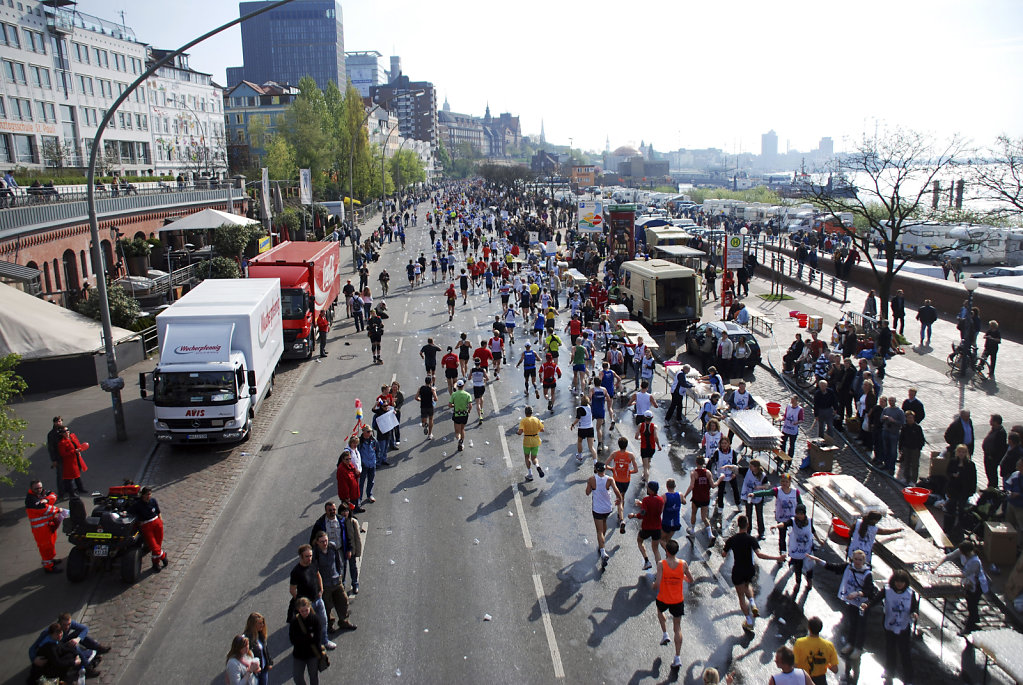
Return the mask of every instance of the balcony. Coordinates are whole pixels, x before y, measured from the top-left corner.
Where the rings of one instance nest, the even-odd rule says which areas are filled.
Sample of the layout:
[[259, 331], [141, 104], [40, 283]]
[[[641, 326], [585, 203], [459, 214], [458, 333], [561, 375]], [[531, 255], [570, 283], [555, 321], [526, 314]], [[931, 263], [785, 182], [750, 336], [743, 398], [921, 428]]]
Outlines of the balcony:
[[[99, 220], [153, 210], [182, 208], [225, 202], [229, 198], [234, 201], [243, 200], [246, 196], [242, 189], [230, 187], [215, 189], [191, 189], [179, 190], [174, 187], [167, 187], [153, 192], [144, 191], [134, 194], [121, 194], [115, 197], [97, 197], [96, 207]], [[88, 217], [87, 204], [78, 193], [71, 195], [77, 201], [66, 201], [69, 197], [65, 193], [59, 200], [46, 202], [39, 198], [33, 198], [37, 203], [26, 206], [16, 206], [0, 210], [0, 241], [19, 236], [85, 222]], [[18, 202], [33, 202], [26, 196], [15, 196]]]

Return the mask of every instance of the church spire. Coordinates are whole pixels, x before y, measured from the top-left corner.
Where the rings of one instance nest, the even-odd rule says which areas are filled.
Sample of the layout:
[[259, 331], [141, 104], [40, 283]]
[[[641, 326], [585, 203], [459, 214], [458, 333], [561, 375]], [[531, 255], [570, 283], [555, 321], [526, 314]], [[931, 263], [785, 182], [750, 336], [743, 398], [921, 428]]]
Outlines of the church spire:
[[544, 127], [544, 122], [542, 118], [541, 121], [540, 144], [546, 144], [546, 139]]

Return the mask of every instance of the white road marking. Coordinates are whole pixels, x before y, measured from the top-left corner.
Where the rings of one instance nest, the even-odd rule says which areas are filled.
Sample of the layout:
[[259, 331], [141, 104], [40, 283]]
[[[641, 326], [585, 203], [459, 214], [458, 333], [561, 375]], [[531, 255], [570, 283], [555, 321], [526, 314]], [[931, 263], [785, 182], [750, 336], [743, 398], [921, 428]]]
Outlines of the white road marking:
[[532, 574], [534, 587], [538, 601], [554, 669], [554, 674], [556, 678], [563, 679], [565, 674], [551, 620], [548, 606], [545, 596], [540, 577], [537, 573]]
[[408, 316], [408, 310], [406, 309], [404, 313], [403, 320], [403, 325], [406, 324], [407, 324]]
[[473, 319], [474, 326], [475, 328], [479, 328], [479, 324], [478, 320], [476, 316], [474, 316]]
[[[492, 383], [489, 388], [493, 403], [495, 413], [499, 412], [500, 410], [496, 391], [495, 387]], [[508, 466], [511, 466], [510, 462]], [[503, 433], [502, 438], [503, 440]]]
[[[564, 669], [545, 594], [540, 577], [535, 571], [535, 563], [531, 560], [533, 585], [544, 626], [546, 636], [554, 670], [554, 674], [557, 679], [563, 679], [565, 675]], [[532, 550], [532, 542], [525, 516], [520, 492], [513, 484], [513, 499], [519, 520], [525, 546], [528, 550]], [[498, 435], [506, 465], [510, 468], [514, 468], [509, 450], [504, 427], [498, 425]]]
[[392, 373], [391, 383], [393, 384], [395, 382], [396, 378], [396, 373]]
[[398, 343], [397, 350], [397, 354], [400, 354], [402, 349], [403, 342], [403, 338], [399, 338]]

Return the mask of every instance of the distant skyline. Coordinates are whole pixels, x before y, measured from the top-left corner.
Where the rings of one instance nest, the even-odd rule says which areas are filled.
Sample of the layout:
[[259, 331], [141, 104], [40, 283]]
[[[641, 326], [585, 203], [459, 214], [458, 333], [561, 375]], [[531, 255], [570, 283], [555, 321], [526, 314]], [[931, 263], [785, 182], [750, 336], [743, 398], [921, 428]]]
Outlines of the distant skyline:
[[[991, 144], [998, 134], [1023, 135], [1023, 91], [1015, 82], [1023, 70], [1023, 3], [1016, 0], [869, 0], [851, 5], [793, 0], [771, 3], [738, 0], [732, 3], [652, 0], [631, 7], [606, 0], [558, 3], [523, 0], [512, 7], [454, 0], [436, 4], [398, 0], [386, 4], [356, 0], [342, 2], [346, 49], [400, 55], [404, 72], [414, 79], [433, 81], [441, 104], [446, 97], [454, 111], [482, 116], [487, 103], [494, 114], [507, 111], [521, 117], [523, 134], [538, 135], [543, 120], [547, 141], [600, 152], [609, 136], [611, 148], [651, 142], [657, 150], [716, 147], [730, 153], [760, 153], [761, 135], [771, 129], [778, 133], [779, 149], [814, 150], [822, 136], [833, 137], [836, 152], [846, 150], [877, 124], [906, 127], [944, 137], [957, 132], [980, 146]], [[80, 0], [79, 10], [119, 22], [121, 9], [140, 40], [172, 50], [201, 33], [238, 16], [238, 3], [224, 0], [179, 0], [172, 5], [124, 0]], [[192, 49], [191, 67], [210, 73], [223, 86], [226, 67], [242, 64], [240, 30], [236, 27]]]

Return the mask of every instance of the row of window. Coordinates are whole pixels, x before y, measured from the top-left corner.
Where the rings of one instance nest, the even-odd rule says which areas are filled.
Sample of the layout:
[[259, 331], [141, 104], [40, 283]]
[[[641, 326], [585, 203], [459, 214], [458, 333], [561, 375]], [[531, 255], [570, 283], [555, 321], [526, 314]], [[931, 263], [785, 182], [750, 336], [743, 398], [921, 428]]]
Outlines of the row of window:
[[56, 122], [56, 112], [54, 103], [39, 101], [35, 101], [35, 108], [31, 100], [15, 97], [9, 97], [9, 111], [2, 98], [0, 98], [0, 117], [8, 119], [26, 121]]
[[22, 28], [23, 40], [19, 38], [19, 34], [18, 27], [5, 23], [0, 23], [0, 45], [4, 45], [16, 48], [21, 48], [42, 54], [46, 54], [46, 42], [44, 34], [40, 32], [26, 28]]
[[71, 42], [71, 55], [75, 61], [84, 64], [90, 64], [106, 68], [111, 68], [111, 61], [115, 70], [136, 75], [143, 73], [143, 61], [139, 58], [127, 56], [119, 53], [75, 42]]

